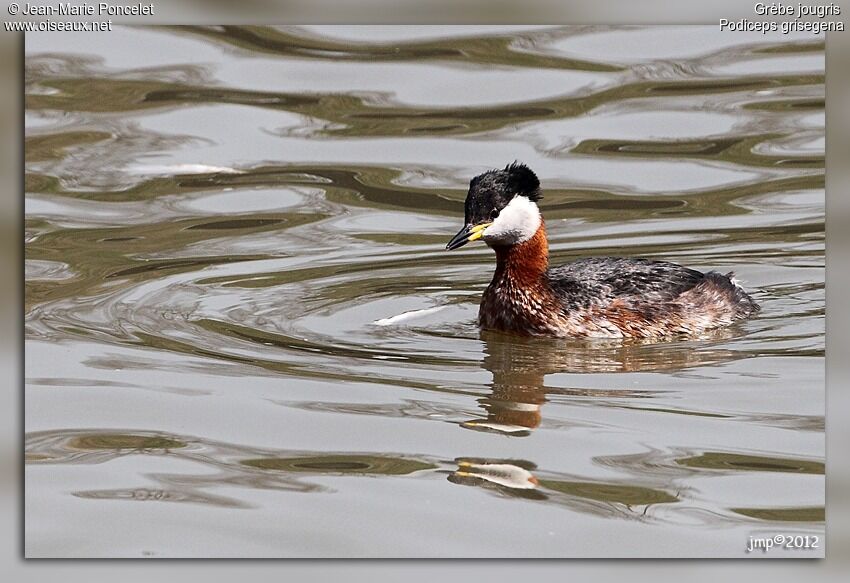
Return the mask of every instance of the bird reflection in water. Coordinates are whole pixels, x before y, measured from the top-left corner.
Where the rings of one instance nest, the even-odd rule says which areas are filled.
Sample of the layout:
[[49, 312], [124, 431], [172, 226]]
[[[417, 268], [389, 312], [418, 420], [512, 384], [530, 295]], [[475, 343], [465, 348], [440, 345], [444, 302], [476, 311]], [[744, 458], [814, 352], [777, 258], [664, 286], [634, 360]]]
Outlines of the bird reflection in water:
[[508, 495], [533, 499], [547, 499], [546, 495], [538, 490], [539, 480], [532, 472], [536, 467], [531, 463], [524, 460], [502, 460], [478, 458], [460, 458], [455, 460], [459, 468], [447, 476], [449, 481], [457, 484], [479, 486], [495, 490]]
[[497, 333], [483, 332], [482, 337], [485, 341], [485, 356], [482, 366], [492, 372], [491, 394], [478, 400], [481, 407], [486, 413], [486, 418], [470, 420], [461, 423], [461, 427], [475, 430], [492, 432], [515, 436], [527, 436], [541, 424], [541, 407], [546, 401], [546, 391], [544, 387], [544, 379], [546, 368], [539, 352], [535, 350], [534, 343], [524, 339], [505, 337]]
[[[586, 398], [597, 397], [603, 400], [642, 397], [651, 396], [651, 392], [617, 388], [601, 389], [550, 387], [545, 386], [545, 376], [557, 373], [603, 373], [674, 370], [745, 358], [747, 353], [718, 345], [736, 335], [735, 329], [725, 329], [697, 339], [664, 341], [569, 341], [558, 339], [524, 338], [483, 331], [480, 338], [485, 342], [483, 367], [492, 373], [491, 393], [478, 401], [487, 416], [459, 423], [463, 428], [515, 437], [528, 436], [541, 425], [543, 407], [549, 394]], [[640, 516], [652, 504], [677, 502], [679, 498], [663, 490], [627, 484], [600, 483], [571, 479], [539, 479], [534, 473], [536, 465], [529, 461], [464, 457], [455, 459], [458, 468], [447, 477], [450, 482], [487, 488], [509, 496], [543, 500], [553, 496], [589, 504], [588, 509], [601, 510], [600, 503], [610, 511], [612, 504], [632, 516], [637, 506]]]
[[483, 367], [492, 373], [491, 394], [478, 400], [487, 417], [465, 421], [460, 424], [463, 428], [518, 437], [527, 436], [542, 423], [542, 405], [547, 402], [547, 393], [557, 393], [566, 395], [608, 397], [626, 397], [637, 396], [634, 391], [623, 389], [568, 389], [544, 386], [545, 375], [557, 373], [599, 373], [671, 370], [715, 363], [743, 357], [744, 353], [714, 346], [708, 340], [716, 341], [731, 338], [735, 332], [729, 328], [713, 332], [704, 338], [688, 341], [642, 341], [570, 340], [515, 337], [495, 332], [481, 332], [481, 339], [485, 342]]
[[536, 465], [525, 460], [474, 458], [459, 458], [455, 460], [458, 468], [447, 476], [448, 481], [459, 485], [478, 486], [508, 497], [552, 502], [565, 505], [574, 509], [606, 516], [616, 515], [633, 518], [646, 519], [649, 507], [659, 504], [669, 504], [679, 502], [679, 497], [666, 489], [628, 483], [594, 481], [564, 474], [540, 478], [535, 475]]

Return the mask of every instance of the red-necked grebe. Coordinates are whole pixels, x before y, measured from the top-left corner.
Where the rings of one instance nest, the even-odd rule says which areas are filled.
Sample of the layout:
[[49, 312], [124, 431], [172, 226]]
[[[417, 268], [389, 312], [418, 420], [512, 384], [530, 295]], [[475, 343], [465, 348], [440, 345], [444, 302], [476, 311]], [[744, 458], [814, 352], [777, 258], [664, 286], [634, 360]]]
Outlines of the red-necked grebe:
[[654, 338], [680, 334], [696, 334], [728, 325], [755, 314], [760, 307], [735, 281], [731, 272], [725, 275], [712, 271], [704, 273], [668, 262], [640, 259], [608, 257], [583, 259], [551, 269], [548, 264], [548, 246], [544, 222], [536, 203], [541, 197], [539, 179], [527, 166], [515, 162], [502, 170], [493, 170], [472, 178], [465, 203], [465, 225], [446, 246], [450, 251], [480, 238], [496, 252], [497, 264], [493, 278], [483, 295], [479, 312], [479, 325], [483, 328], [530, 336], [539, 335], [563, 337]]

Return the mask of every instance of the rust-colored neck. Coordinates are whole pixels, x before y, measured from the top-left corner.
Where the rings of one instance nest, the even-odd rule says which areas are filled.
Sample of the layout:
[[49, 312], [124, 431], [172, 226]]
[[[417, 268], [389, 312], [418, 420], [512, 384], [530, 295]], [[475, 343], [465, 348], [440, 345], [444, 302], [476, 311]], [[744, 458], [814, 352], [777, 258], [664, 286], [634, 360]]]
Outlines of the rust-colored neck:
[[540, 284], [548, 267], [548, 244], [546, 235], [545, 224], [541, 221], [540, 226], [532, 238], [522, 243], [508, 247], [494, 247], [497, 257], [497, 265], [494, 279], [507, 277], [524, 287], [531, 287]]

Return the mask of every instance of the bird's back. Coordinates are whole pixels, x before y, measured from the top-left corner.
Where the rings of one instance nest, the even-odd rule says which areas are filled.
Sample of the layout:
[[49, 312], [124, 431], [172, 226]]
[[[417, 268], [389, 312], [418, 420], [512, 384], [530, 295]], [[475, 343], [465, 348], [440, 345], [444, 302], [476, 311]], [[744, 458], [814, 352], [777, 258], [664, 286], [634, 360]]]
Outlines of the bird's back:
[[673, 333], [692, 333], [724, 326], [755, 313], [759, 308], [750, 296], [735, 283], [731, 273], [725, 275], [715, 272], [704, 273], [672, 263], [643, 259], [605, 257], [584, 259], [549, 269], [546, 274], [551, 288], [560, 301], [565, 315], [573, 322], [584, 322], [605, 335], [645, 337], [661, 336]]

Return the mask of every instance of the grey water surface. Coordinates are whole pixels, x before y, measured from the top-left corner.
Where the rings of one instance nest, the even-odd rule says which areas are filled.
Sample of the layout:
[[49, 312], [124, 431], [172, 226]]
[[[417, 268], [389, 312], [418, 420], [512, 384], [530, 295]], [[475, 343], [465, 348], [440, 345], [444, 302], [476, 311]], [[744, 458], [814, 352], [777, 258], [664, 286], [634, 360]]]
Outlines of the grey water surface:
[[[704, 27], [308, 27], [117, 28], [114, 32], [26, 35], [25, 553], [31, 557], [476, 557], [727, 556], [816, 557], [824, 554], [824, 49], [822, 36], [741, 34]], [[733, 271], [764, 307], [757, 318], [711, 336], [648, 343], [529, 339], [480, 332], [475, 323], [478, 301], [493, 271], [493, 253], [481, 244], [446, 253], [444, 245], [461, 225], [466, 187], [472, 175], [516, 160], [529, 164], [541, 177], [553, 263], [612, 254], [673, 260], [701, 270]], [[747, 553], [749, 537], [808, 535], [818, 548]]]

